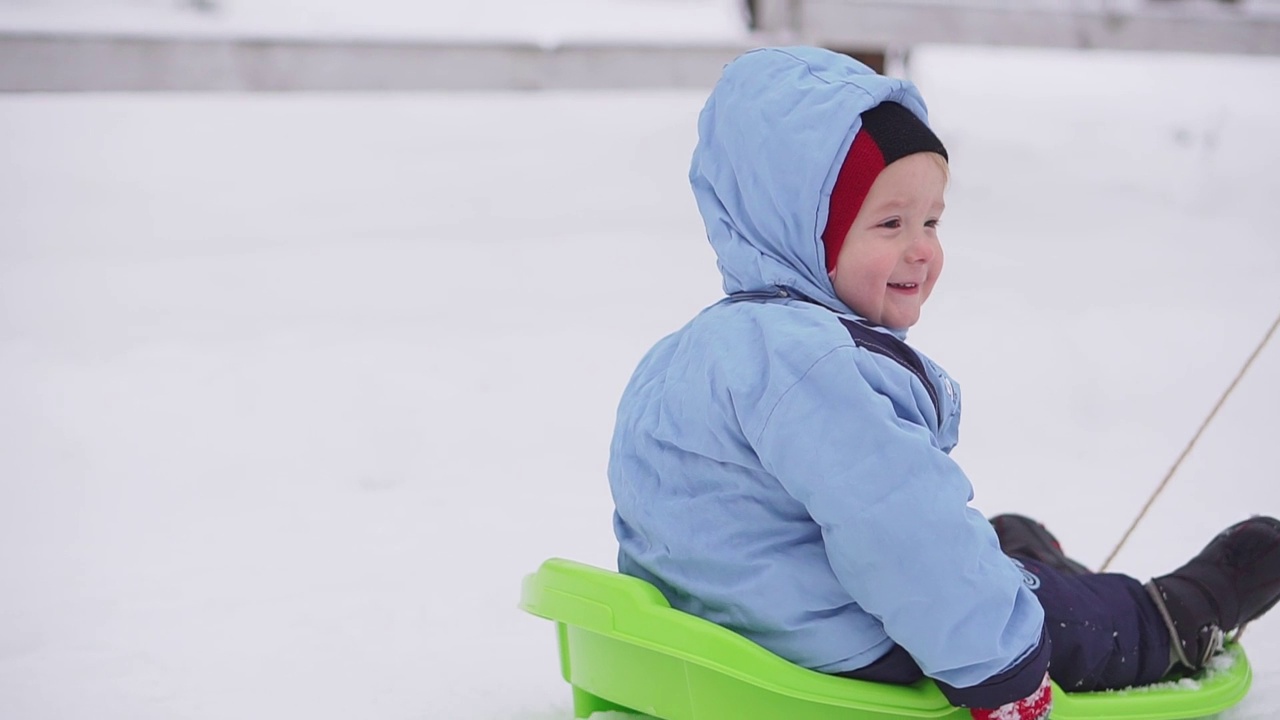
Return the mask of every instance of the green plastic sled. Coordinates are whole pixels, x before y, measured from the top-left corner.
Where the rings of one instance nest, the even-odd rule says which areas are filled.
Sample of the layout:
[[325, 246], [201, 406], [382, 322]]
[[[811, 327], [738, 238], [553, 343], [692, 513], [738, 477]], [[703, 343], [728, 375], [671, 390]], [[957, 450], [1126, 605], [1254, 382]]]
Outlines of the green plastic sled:
[[[969, 712], [952, 707], [933, 683], [925, 679], [911, 686], [894, 686], [825, 675], [790, 663], [732, 631], [673, 608], [654, 586], [639, 579], [568, 560], [550, 559], [524, 580], [520, 609], [556, 623], [562, 676], [572, 685], [575, 718], [585, 718], [598, 710], [642, 714], [665, 720], [900, 720], [904, 718], [939, 718], [968, 720]], [[1251, 669], [1242, 648], [1233, 644], [1213, 668], [1198, 676], [1125, 691], [1068, 694], [1055, 686], [1053, 720], [1173, 720], [1211, 717], [1241, 701], [1251, 685]]]

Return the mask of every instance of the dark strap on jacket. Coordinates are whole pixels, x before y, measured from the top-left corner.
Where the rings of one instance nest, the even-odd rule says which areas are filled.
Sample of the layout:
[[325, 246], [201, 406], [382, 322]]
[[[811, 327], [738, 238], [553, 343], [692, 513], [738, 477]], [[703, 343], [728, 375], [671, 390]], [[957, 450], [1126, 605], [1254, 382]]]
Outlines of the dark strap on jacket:
[[[891, 335], [876, 331], [855, 321], [840, 317], [841, 322], [850, 334], [856, 346], [890, 358], [917, 377], [925, 388], [934, 407], [939, 429], [942, 424], [942, 413], [937, 389], [931, 380], [919, 355], [904, 342]], [[794, 299], [825, 307], [825, 305], [809, 298], [791, 288], [774, 287], [766, 290], [739, 292], [730, 295], [720, 302], [763, 301], [785, 299]]]
[[939, 427], [942, 423], [942, 413], [937, 389], [931, 380], [919, 355], [905, 343], [894, 336], [879, 332], [852, 320], [842, 317], [840, 320], [851, 336], [856, 346], [863, 348], [891, 359], [916, 376], [925, 388], [934, 407]]

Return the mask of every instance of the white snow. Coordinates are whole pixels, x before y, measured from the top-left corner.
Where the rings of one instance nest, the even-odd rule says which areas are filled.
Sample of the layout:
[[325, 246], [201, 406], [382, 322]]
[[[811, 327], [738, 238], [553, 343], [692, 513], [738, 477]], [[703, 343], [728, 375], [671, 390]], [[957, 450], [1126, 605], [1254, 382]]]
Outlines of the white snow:
[[483, 41], [533, 41], [548, 45], [572, 41], [609, 42], [742, 42], [746, 35], [743, 5], [739, 0], [499, 0], [351, 0], [155, 0], [0, 0], [0, 31], [94, 33], [196, 37], [286, 37], [348, 39]]
[[[555, 93], [370, 95], [0, 95], [0, 717], [29, 719], [449, 718], [568, 720], [570, 693], [558, 676], [552, 625], [515, 609], [521, 577], [551, 555], [612, 567], [614, 550], [604, 469], [616, 397], [644, 349], [719, 295], [719, 278], [685, 179], [702, 92]], [[1042, 518], [1081, 561], [1101, 563], [1280, 310], [1280, 248], [1274, 219], [1280, 190], [1280, 59], [922, 48], [911, 61], [954, 162], [943, 235], [949, 267], [913, 339], [964, 385], [967, 418], [958, 457], [973, 479], [983, 512], [1019, 511]], [[1275, 455], [1280, 339], [1266, 348], [1114, 564], [1141, 577], [1179, 565], [1223, 526], [1254, 513], [1280, 514]], [[1256, 687], [1228, 720], [1280, 717], [1280, 618], [1264, 618], [1246, 633]]]

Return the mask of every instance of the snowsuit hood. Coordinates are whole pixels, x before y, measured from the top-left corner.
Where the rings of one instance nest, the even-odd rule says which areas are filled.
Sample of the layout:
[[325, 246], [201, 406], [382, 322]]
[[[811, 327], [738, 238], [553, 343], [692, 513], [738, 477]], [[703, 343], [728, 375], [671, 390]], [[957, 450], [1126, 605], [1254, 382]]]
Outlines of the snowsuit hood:
[[799, 47], [754, 49], [729, 64], [698, 117], [699, 138], [690, 169], [691, 185], [721, 272], [726, 294], [789, 288], [840, 313], [853, 313], [836, 295], [825, 268], [822, 233], [827, 221], [831, 194], [842, 163], [861, 124], [860, 113], [888, 100], [901, 104], [927, 123], [927, 112], [923, 99], [912, 83], [879, 75], [845, 55], [821, 49]]

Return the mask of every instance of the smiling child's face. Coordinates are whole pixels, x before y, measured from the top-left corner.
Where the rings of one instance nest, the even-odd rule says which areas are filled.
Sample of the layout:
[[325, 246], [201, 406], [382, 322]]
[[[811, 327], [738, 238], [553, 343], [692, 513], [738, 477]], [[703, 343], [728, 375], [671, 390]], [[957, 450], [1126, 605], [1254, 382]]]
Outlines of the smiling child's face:
[[838, 298], [867, 321], [895, 329], [905, 329], [917, 323], [923, 305], [930, 295], [943, 267], [943, 254], [937, 233], [937, 224], [944, 207], [943, 197], [948, 178], [942, 157], [932, 153], [915, 153], [891, 163], [877, 176], [849, 230], [830, 276]]

